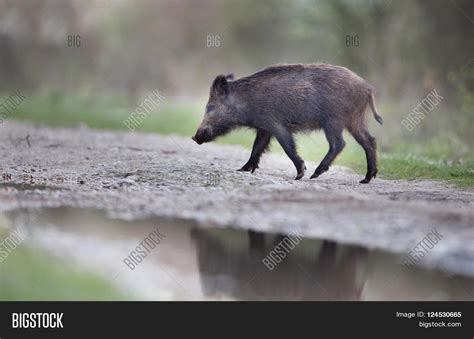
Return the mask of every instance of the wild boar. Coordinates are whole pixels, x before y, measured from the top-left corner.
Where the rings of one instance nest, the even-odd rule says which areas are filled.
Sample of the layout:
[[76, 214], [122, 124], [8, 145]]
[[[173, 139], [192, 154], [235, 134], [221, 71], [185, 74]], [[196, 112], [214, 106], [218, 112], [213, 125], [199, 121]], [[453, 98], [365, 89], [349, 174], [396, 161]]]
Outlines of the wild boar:
[[234, 80], [233, 75], [218, 75], [212, 83], [204, 117], [192, 139], [199, 144], [212, 141], [238, 127], [252, 128], [256, 130], [256, 136], [249, 160], [240, 170], [254, 172], [258, 167], [261, 155], [268, 149], [271, 139], [275, 137], [295, 166], [297, 173], [296, 180], [300, 179], [304, 176], [306, 168], [304, 161], [297, 152], [293, 134], [297, 132], [305, 132], [322, 129], [329, 144], [329, 150], [311, 177], [316, 178], [328, 170], [331, 164], [344, 147], [343, 131], [345, 127], [365, 150], [367, 163], [367, 174], [361, 183], [367, 183], [377, 175], [377, 150], [375, 138], [369, 133], [365, 111], [369, 106], [377, 122], [383, 125], [383, 120], [375, 108], [374, 89], [368, 82], [347, 68], [328, 64], [279, 64], [267, 68], [252, 75]]

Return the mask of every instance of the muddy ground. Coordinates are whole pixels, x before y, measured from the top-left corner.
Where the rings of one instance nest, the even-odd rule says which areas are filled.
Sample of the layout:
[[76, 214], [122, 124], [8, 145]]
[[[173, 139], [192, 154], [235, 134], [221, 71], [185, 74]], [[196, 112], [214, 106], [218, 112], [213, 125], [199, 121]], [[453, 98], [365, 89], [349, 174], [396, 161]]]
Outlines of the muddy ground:
[[294, 181], [295, 169], [288, 158], [270, 154], [264, 155], [259, 169], [253, 174], [235, 171], [248, 159], [249, 151], [241, 147], [213, 144], [198, 146], [189, 138], [149, 134], [90, 130], [81, 126], [74, 128], [53, 128], [22, 123], [10, 122], [0, 125], [0, 212], [22, 209], [57, 207], [91, 208], [105, 210], [112, 217], [128, 220], [161, 217], [193, 220], [203, 227], [228, 227], [286, 234], [295, 230], [306, 237], [327, 239], [405, 254], [412, 250], [434, 227], [443, 236], [433, 249], [429, 249], [420, 264], [435, 267], [452, 272], [474, 276], [474, 190], [456, 188], [444, 183], [428, 180], [409, 181], [376, 179], [366, 186], [358, 183], [363, 177], [346, 168], [336, 166], [316, 180], [308, 179], [318, 164], [306, 161], [308, 171], [302, 181]]

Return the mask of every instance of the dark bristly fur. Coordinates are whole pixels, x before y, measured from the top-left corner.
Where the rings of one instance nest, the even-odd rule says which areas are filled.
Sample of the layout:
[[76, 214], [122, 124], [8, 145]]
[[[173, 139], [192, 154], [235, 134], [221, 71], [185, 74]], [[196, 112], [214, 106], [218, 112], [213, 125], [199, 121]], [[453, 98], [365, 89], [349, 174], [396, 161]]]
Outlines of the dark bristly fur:
[[294, 164], [298, 173], [296, 179], [302, 178], [306, 169], [304, 162], [297, 153], [293, 133], [323, 129], [330, 147], [328, 152], [311, 177], [315, 178], [328, 170], [330, 165], [344, 147], [345, 143], [342, 136], [345, 127], [365, 150], [367, 161], [367, 173], [361, 183], [368, 183], [377, 173], [376, 142], [368, 131], [365, 113], [369, 106], [376, 120], [382, 125], [383, 120], [376, 110], [373, 95], [374, 89], [370, 84], [347, 68], [326, 64], [283, 64], [269, 67], [250, 76], [234, 80], [232, 74], [217, 76], [212, 84], [205, 116], [193, 139], [199, 144], [211, 141], [237, 127], [250, 127], [257, 131], [256, 137], [249, 161], [239, 170], [254, 172], [258, 166], [261, 155], [267, 149], [272, 137], [276, 138]]

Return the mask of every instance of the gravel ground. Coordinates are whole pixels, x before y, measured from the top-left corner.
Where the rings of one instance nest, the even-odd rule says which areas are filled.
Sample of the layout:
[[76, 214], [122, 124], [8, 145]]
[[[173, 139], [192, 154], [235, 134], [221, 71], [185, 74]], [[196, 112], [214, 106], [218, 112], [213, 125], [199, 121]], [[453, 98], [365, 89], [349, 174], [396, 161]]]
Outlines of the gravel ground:
[[474, 276], [474, 190], [456, 188], [441, 182], [426, 180], [409, 181], [376, 179], [366, 186], [357, 183], [364, 177], [345, 167], [335, 166], [316, 180], [308, 180], [317, 164], [307, 161], [308, 172], [301, 181], [294, 181], [295, 169], [288, 158], [270, 154], [264, 155], [259, 169], [253, 174], [235, 171], [248, 159], [249, 151], [241, 147], [213, 144], [197, 145], [189, 138], [149, 134], [91, 130], [82, 126], [71, 128], [53, 128], [9, 121], [0, 126], [0, 212], [22, 209], [64, 206], [105, 210], [111, 216], [127, 220], [134, 220], [157, 216], [175, 219], [192, 219], [204, 227], [231, 227], [286, 234], [294, 230], [307, 237], [321, 238], [406, 254], [410, 251], [434, 228], [444, 236], [433, 249], [429, 249], [421, 263], [456, 273]]

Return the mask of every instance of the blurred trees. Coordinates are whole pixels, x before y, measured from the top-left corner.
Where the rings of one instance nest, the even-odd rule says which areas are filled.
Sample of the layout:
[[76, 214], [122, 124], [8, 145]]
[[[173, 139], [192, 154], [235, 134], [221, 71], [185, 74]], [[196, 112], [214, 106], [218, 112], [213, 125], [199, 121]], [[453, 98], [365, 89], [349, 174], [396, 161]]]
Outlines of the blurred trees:
[[[454, 113], [423, 126], [427, 134], [448, 127], [471, 142], [469, 127], [473, 123], [474, 91], [474, 1], [412, 0], [393, 1], [389, 0], [298, 0], [241, 0], [163, 0], [157, 1], [97, 0], [0, 0], [0, 91], [7, 92], [14, 88], [27, 88], [32, 91], [54, 89], [70, 91], [116, 91], [135, 97], [154, 88], [160, 88], [165, 94], [192, 97], [206, 94], [211, 81], [216, 74], [234, 72], [237, 77], [249, 74], [276, 62], [329, 62], [349, 67], [374, 84], [378, 91], [379, 102], [393, 103], [401, 112], [396, 119], [406, 114], [434, 87], [446, 98], [445, 103]], [[80, 35], [81, 47], [67, 47], [68, 35]], [[220, 46], [207, 46], [207, 36], [219, 36]]]

